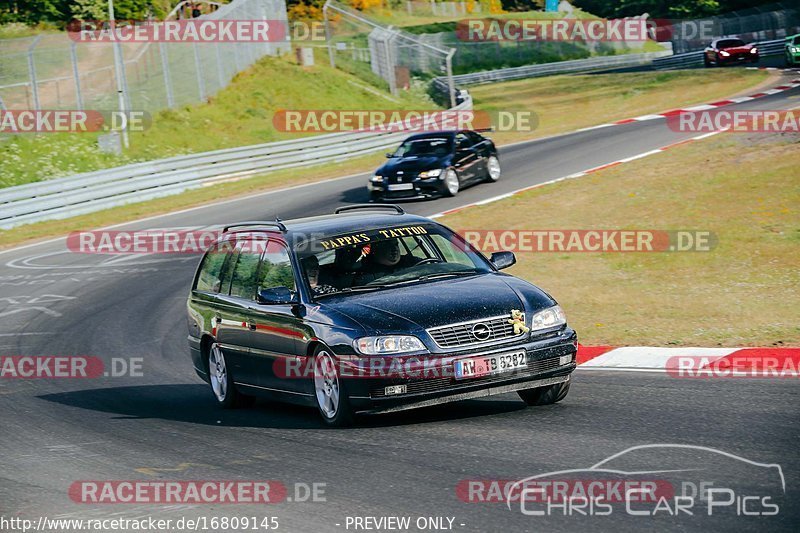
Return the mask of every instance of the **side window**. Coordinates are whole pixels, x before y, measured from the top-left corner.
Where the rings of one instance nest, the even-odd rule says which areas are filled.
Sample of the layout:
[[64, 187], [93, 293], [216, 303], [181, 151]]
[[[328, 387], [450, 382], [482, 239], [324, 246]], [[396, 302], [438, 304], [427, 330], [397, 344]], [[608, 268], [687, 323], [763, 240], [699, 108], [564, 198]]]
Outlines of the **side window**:
[[480, 135], [474, 132], [470, 131], [471, 132], [467, 132], [467, 136], [470, 138], [471, 142], [472, 145], [476, 145], [482, 142], [483, 142], [484, 138]]
[[464, 133], [458, 133], [455, 138], [456, 144], [457, 149], [467, 148], [473, 144], [469, 139]]
[[229, 293], [234, 267], [238, 259], [239, 254], [239, 250], [234, 250], [229, 254], [229, 258], [225, 263], [220, 277], [219, 288], [217, 292], [226, 295]]
[[274, 241], [270, 241], [262, 257], [261, 265], [258, 276], [257, 288], [260, 290], [283, 286], [295, 291], [296, 289], [294, 274], [288, 252], [284, 246]]
[[435, 234], [431, 236], [435, 244], [439, 249], [447, 262], [461, 264], [474, 268], [475, 265], [466, 252], [462, 250], [460, 246], [443, 236], [438, 234]]
[[219, 292], [220, 288], [220, 280], [223, 268], [228, 255], [228, 250], [222, 249], [215, 245], [204, 256], [196, 282], [195, 289], [199, 291], [210, 292]]
[[256, 290], [258, 269], [260, 256], [260, 250], [253, 250], [251, 246], [244, 246], [240, 249], [233, 272], [231, 284], [230, 295], [248, 299], [254, 299]]

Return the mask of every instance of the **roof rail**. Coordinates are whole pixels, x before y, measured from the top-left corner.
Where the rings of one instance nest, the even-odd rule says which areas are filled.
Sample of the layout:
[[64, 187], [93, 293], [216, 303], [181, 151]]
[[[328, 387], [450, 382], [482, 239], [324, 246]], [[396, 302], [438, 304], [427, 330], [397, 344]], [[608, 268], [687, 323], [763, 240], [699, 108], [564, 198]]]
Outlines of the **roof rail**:
[[356, 204], [352, 205], [340, 207], [335, 210], [334, 214], [339, 214], [346, 211], [366, 209], [391, 209], [395, 211], [399, 215], [405, 214], [405, 212], [400, 206], [393, 204]]
[[223, 228], [223, 233], [228, 232], [232, 228], [252, 226], [261, 226], [277, 228], [282, 232], [286, 232], [287, 230], [286, 226], [278, 219], [274, 221], [251, 221], [243, 222], [227, 225]]

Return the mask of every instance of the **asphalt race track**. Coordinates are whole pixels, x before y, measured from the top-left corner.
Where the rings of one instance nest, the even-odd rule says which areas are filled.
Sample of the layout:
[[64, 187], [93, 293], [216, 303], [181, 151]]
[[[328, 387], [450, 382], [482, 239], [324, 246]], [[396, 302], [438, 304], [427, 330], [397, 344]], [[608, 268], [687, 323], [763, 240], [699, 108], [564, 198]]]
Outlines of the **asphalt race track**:
[[[2, 473], [0, 479], [0, 515], [27, 517], [188, 517], [234, 515], [277, 516], [281, 531], [347, 531], [348, 516], [454, 517], [452, 530], [476, 532], [556, 530], [630, 531], [648, 528], [676, 530], [794, 530], [800, 525], [800, 415], [800, 388], [791, 379], [690, 380], [653, 373], [577, 370], [569, 398], [554, 406], [525, 409], [515, 394], [363, 419], [355, 429], [326, 430], [313, 410], [260, 402], [248, 411], [219, 411], [207, 386], [195, 376], [187, 353], [185, 301], [198, 256], [100, 256], [69, 253], [60, 240], [0, 253], [0, 353], [8, 355], [92, 355], [109, 364], [113, 358], [142, 358], [142, 376], [92, 379], [0, 380]], [[639, 517], [616, 511], [608, 516], [528, 516], [512, 505], [463, 501], [455, 490], [463, 480], [513, 480], [565, 469], [587, 468], [632, 446], [657, 443], [712, 447], [756, 462], [781, 465], [786, 488], [777, 516], [743, 517], [732, 507], [713, 515]], [[407, 211], [428, 215], [652, 150], [693, 136], [670, 131], [662, 119], [575, 133], [501, 149], [502, 180], [464, 190], [456, 198], [405, 204]], [[324, 483], [324, 502], [285, 502], [270, 506], [100, 505], [73, 503], [67, 491], [75, 480], [130, 480], [270, 479], [285, 483], [293, 500], [295, 483]], [[204, 226], [244, 220], [298, 217], [332, 212], [339, 205], [367, 201], [365, 174], [200, 208], [126, 225], [125, 229]], [[738, 105], [742, 109], [783, 109], [800, 106], [800, 87]], [[744, 494], [759, 494], [765, 483], [755, 476], [739, 480]], [[717, 467], [717, 474], [738, 469], [732, 460]], [[679, 452], [672, 450], [658, 458], [666, 462]]]

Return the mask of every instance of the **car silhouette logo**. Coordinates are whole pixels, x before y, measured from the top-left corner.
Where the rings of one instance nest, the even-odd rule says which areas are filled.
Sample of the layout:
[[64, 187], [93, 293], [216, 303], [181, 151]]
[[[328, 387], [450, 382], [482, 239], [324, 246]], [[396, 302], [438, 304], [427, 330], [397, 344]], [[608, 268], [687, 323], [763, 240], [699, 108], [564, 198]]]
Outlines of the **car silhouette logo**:
[[477, 339], [481, 341], [489, 340], [492, 332], [490, 327], [486, 324], [481, 322], [474, 325], [471, 330], [472, 335]]

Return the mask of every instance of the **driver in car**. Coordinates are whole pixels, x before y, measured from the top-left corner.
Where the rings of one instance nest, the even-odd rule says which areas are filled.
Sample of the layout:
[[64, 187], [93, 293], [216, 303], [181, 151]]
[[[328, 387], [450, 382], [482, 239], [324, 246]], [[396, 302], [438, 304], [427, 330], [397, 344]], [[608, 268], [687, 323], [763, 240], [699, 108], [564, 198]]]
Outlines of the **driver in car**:
[[393, 273], [399, 270], [412, 266], [419, 261], [409, 254], [402, 256], [399, 239], [388, 239], [375, 242], [369, 245], [368, 252], [365, 254], [363, 266], [357, 277], [357, 284], [361, 285], [369, 283], [379, 278]]

